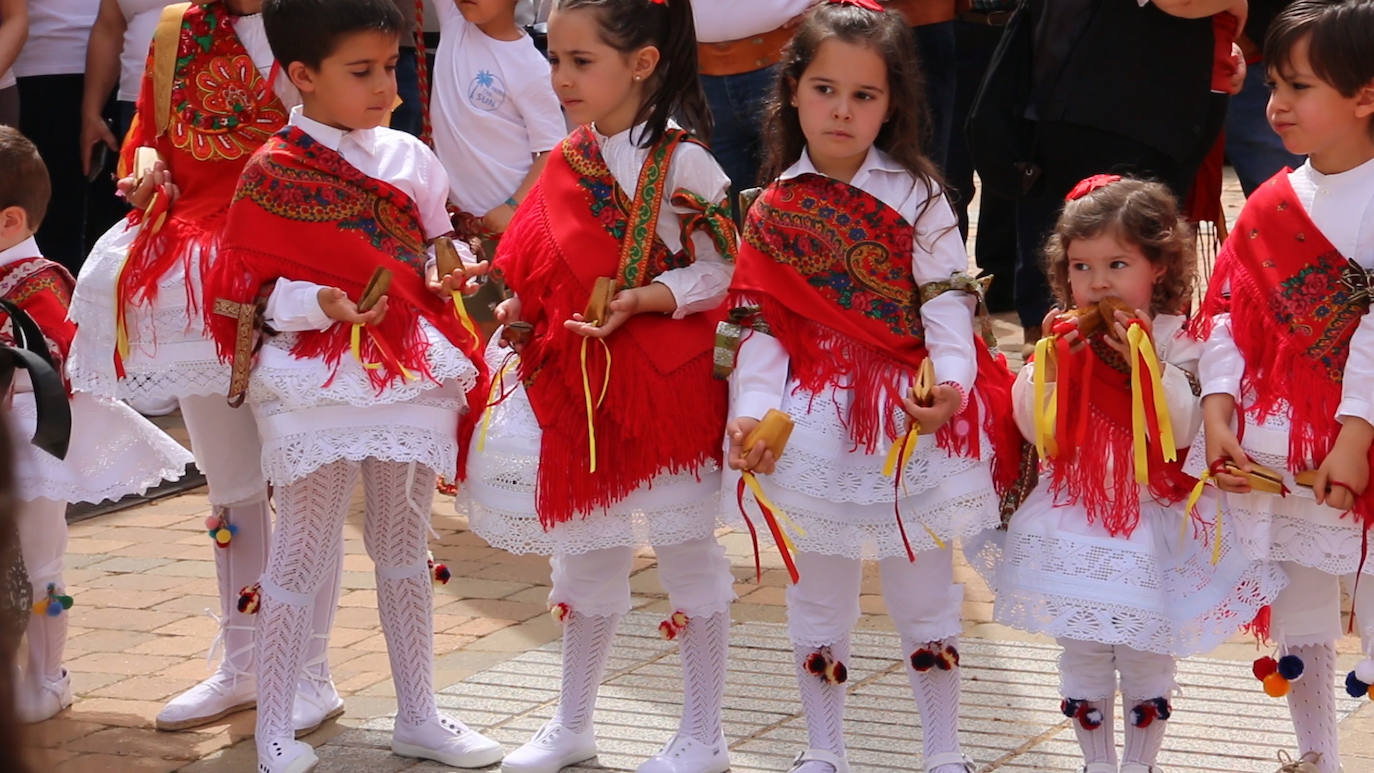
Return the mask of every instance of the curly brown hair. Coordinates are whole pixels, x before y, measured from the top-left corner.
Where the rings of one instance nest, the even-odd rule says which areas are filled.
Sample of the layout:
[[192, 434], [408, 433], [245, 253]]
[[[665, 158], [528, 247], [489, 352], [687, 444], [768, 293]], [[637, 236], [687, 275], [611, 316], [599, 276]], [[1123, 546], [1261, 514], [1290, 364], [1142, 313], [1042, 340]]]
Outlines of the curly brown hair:
[[1073, 305], [1068, 272], [1068, 247], [1076, 239], [1088, 239], [1110, 233], [1125, 242], [1137, 246], [1152, 264], [1163, 266], [1164, 270], [1153, 289], [1150, 314], [1186, 314], [1196, 274], [1196, 253], [1193, 227], [1181, 216], [1178, 204], [1170, 190], [1162, 183], [1127, 177], [1094, 190], [1080, 198], [1066, 202], [1044, 247], [1045, 272], [1056, 300], [1063, 309]]

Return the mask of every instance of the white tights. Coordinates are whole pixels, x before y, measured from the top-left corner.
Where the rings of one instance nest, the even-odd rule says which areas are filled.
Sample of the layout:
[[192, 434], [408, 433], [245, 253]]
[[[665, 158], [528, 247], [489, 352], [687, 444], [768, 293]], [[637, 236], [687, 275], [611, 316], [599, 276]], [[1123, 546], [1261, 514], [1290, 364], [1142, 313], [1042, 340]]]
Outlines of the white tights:
[[1064, 648], [1060, 658], [1061, 678], [1061, 694], [1067, 699], [1087, 701], [1090, 707], [1102, 713], [1102, 725], [1094, 729], [1084, 728], [1077, 718], [1071, 720], [1087, 765], [1104, 764], [1115, 767], [1117, 759], [1114, 737], [1113, 711], [1119, 673], [1125, 729], [1125, 746], [1122, 761], [1149, 768], [1155, 763], [1167, 724], [1166, 720], [1154, 719], [1142, 728], [1132, 722], [1131, 713], [1139, 704], [1159, 698], [1169, 699], [1175, 689], [1176, 661], [1172, 656], [1138, 650], [1127, 646], [1062, 638], [1057, 641]]

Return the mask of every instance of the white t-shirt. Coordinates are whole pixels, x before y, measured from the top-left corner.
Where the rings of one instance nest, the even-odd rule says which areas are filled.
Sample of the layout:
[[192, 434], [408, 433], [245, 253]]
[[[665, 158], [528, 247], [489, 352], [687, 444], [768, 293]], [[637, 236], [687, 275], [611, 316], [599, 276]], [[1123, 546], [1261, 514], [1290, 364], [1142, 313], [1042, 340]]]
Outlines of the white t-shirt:
[[737, 40], [775, 30], [816, 3], [818, 0], [728, 0], [692, 0], [693, 17], [698, 42], [711, 43]]
[[118, 0], [118, 4], [126, 22], [126, 26], [120, 60], [121, 72], [117, 100], [133, 102], [137, 100], [151, 42], [163, 7], [167, 4], [166, 0]]
[[4, 89], [16, 85], [16, 81], [12, 68], [0, 74], [0, 89]]
[[28, 38], [14, 66], [14, 74], [19, 77], [84, 73], [87, 42], [98, 11], [99, 0], [28, 0], [29, 29]]
[[506, 201], [518, 188], [532, 165], [533, 155], [551, 150], [567, 133], [565, 121], [550, 82], [550, 66], [527, 35], [515, 41], [501, 41], [489, 37], [462, 17], [453, 0], [440, 0], [435, 4], [442, 30], [435, 64], [431, 109], [434, 146], [449, 175], [449, 201], [466, 212], [481, 216]]

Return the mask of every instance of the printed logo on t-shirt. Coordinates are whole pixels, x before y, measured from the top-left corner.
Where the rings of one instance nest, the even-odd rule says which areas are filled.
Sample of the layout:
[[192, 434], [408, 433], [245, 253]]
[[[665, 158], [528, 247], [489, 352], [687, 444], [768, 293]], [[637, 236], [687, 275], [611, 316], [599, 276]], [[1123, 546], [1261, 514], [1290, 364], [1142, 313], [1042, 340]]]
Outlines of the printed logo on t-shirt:
[[468, 92], [468, 100], [474, 108], [486, 111], [494, 111], [500, 108], [506, 99], [507, 91], [504, 83], [498, 75], [484, 69], [479, 71], [475, 77]]

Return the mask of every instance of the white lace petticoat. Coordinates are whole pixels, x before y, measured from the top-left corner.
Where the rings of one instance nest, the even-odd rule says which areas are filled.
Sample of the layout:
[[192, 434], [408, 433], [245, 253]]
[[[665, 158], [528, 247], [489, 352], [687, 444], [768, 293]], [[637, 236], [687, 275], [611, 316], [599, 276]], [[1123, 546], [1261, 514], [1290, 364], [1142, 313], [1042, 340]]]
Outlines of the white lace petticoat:
[[[535, 496], [542, 432], [512, 362], [506, 369], [504, 389], [513, 391], [479, 421], [470, 451], [467, 482], [461, 486], [455, 506], [468, 514], [470, 528], [491, 545], [515, 553], [551, 555], [555, 553], [582, 553], [611, 547], [671, 545], [710, 536], [718, 524], [720, 477], [719, 469], [703, 470], [699, 478], [689, 473], [662, 474], [611, 507], [544, 530], [535, 510]], [[508, 351], [496, 347], [496, 335], [487, 350], [487, 360], [494, 378]]]
[[[1285, 407], [1261, 423], [1251, 422], [1245, 427], [1241, 441], [1242, 449], [1257, 463], [1283, 473], [1289, 493], [1285, 496], [1254, 492], [1243, 494], [1222, 493], [1224, 513], [1234, 527], [1235, 538], [1251, 558], [1256, 560], [1289, 561], [1335, 575], [1351, 574], [1360, 569], [1363, 533], [1356, 516], [1315, 502], [1311, 489], [1297, 485], [1288, 466], [1289, 424]], [[1206, 466], [1204, 433], [1200, 432], [1190, 450], [1184, 470], [1198, 476]], [[1374, 574], [1374, 561], [1366, 561], [1361, 573]]]
[[[856, 449], [841, 420], [849, 391], [840, 389], [821, 396], [798, 390], [796, 382], [790, 383], [781, 409], [793, 416], [794, 429], [774, 473], [757, 477], [767, 497], [804, 531], [789, 534], [800, 551], [862, 559], [877, 559], [907, 555], [893, 507], [898, 494], [893, 478], [882, 475], [890, 444], [882, 441], [873, 455]], [[906, 535], [914, 553], [938, 547], [934, 535], [945, 541], [974, 534], [999, 523], [999, 499], [993, 487], [990, 469], [992, 449], [984, 437], [980, 442], [980, 458], [955, 456], [937, 446], [934, 435], [923, 435], [904, 468], [899, 506]], [[737, 498], [738, 473], [727, 471], [720, 503], [730, 526], [745, 528]], [[761, 513], [751, 491], [745, 490], [744, 507], [751, 520], [761, 529]], [[897, 408], [898, 426], [905, 426], [905, 414]]]
[[279, 485], [297, 481], [324, 464], [343, 459], [359, 461], [367, 458], [423, 465], [450, 479], [456, 474], [458, 422], [465, 406], [465, 394], [476, 382], [476, 367], [466, 356], [423, 319], [419, 323], [430, 341], [426, 358], [433, 380], [421, 377], [407, 382], [394, 381], [379, 394], [362, 366], [351, 354], [345, 352], [336, 372], [321, 359], [299, 359], [289, 354], [296, 337], [288, 333], [271, 337], [262, 348], [250, 382], [248, 397], [263, 444], [263, 471], [269, 482]]
[[[1213, 530], [1182, 524], [1182, 507], [1166, 508], [1151, 500], [1142, 502], [1140, 520], [1130, 536], [1111, 536], [1099, 522], [1088, 524], [1085, 511], [1077, 505], [1056, 506], [1046, 483], [1042, 483], [1014, 515], [1006, 531], [988, 531], [964, 542], [966, 555], [996, 594], [993, 617], [999, 623], [1052, 636], [1124, 646], [1182, 657], [1209, 651], [1252, 620], [1259, 609], [1274, 599], [1288, 581], [1276, 564], [1253, 561], [1237, 548], [1225, 518], [1219, 561], [1213, 566]], [[1209, 492], [1198, 505], [1200, 513], [1210, 521], [1216, 503]]]
[[138, 398], [160, 400], [195, 395], [224, 395], [228, 389], [229, 368], [218, 359], [213, 341], [205, 333], [198, 300], [200, 294], [199, 255], [190, 255], [191, 287], [198, 299], [193, 307], [188, 296], [184, 261], [178, 260], [159, 281], [157, 299], [149, 305], [127, 305], [125, 323], [130, 345], [129, 356], [124, 359], [125, 378], [118, 378], [113, 360], [116, 349], [116, 284], [129, 247], [138, 232], [119, 221], [96, 242], [81, 269], [69, 312], [78, 328], [66, 366], [74, 388], [112, 399]]
[[31, 440], [38, 414], [32, 393], [16, 393], [10, 415], [11, 441], [15, 450], [15, 481], [19, 498], [26, 500], [42, 498], [56, 501], [97, 503], [143, 493], [162, 482], [180, 479], [193, 459], [191, 454], [170, 437], [126, 405], [77, 391], [71, 398], [72, 432], [66, 458], [59, 459], [32, 445]]

